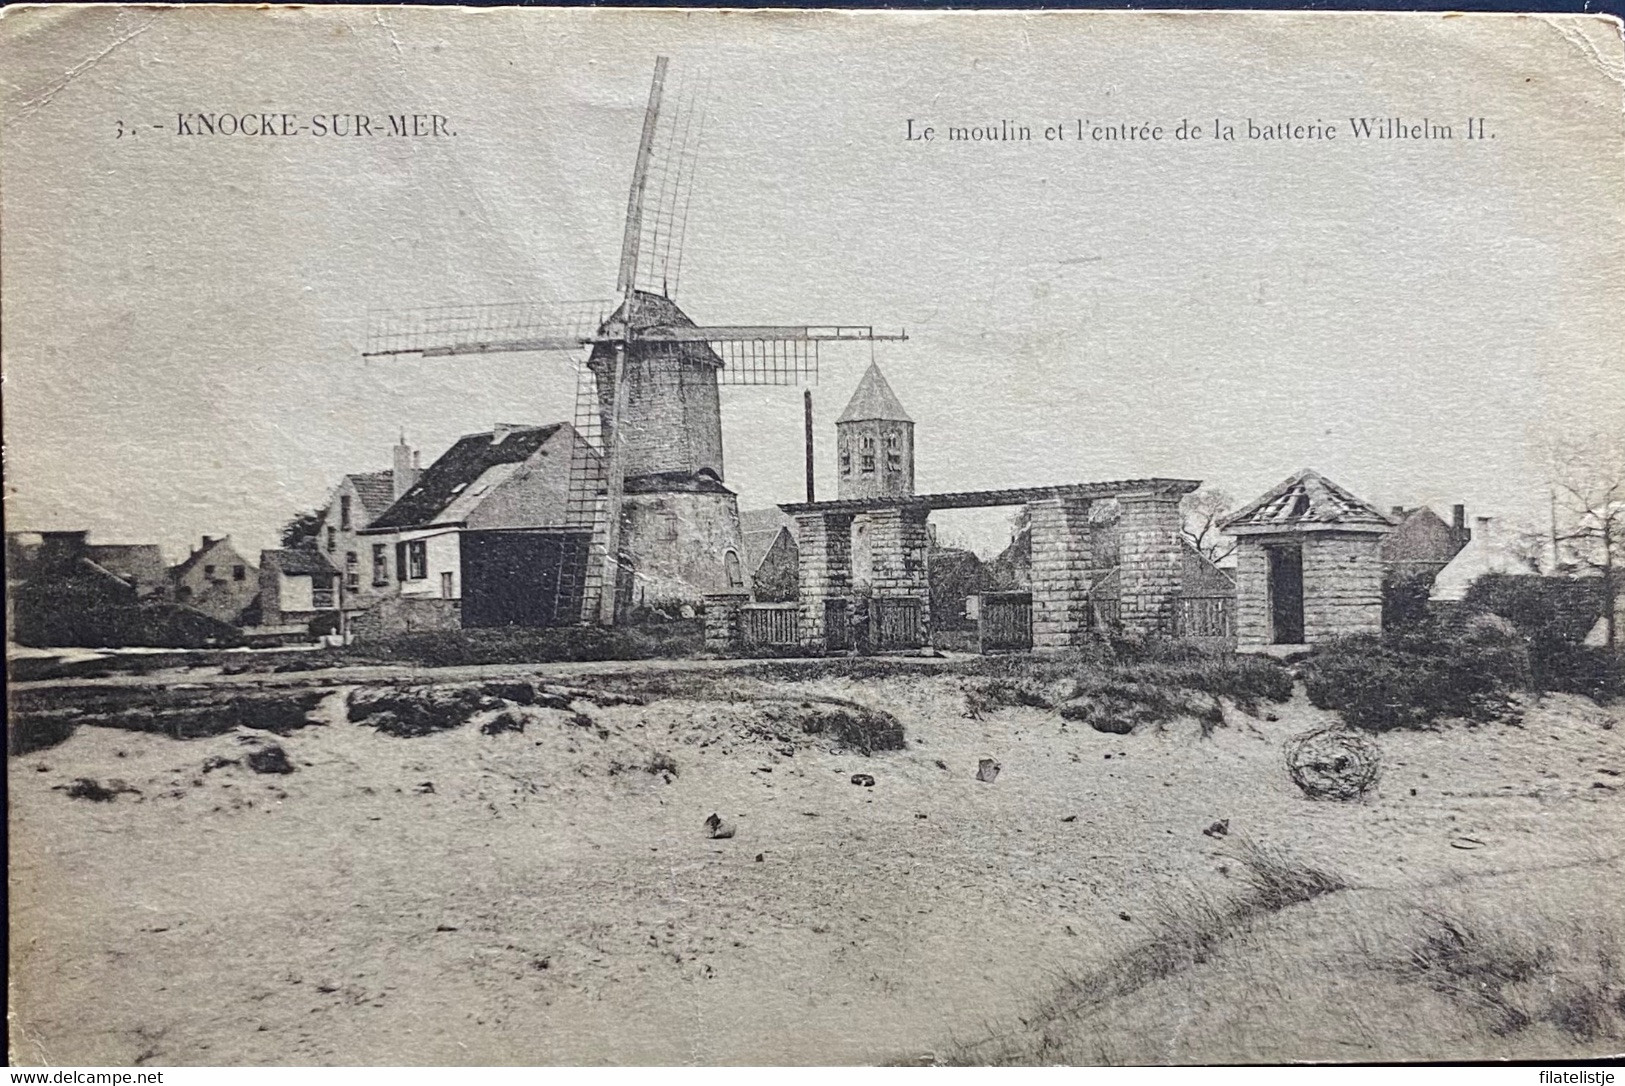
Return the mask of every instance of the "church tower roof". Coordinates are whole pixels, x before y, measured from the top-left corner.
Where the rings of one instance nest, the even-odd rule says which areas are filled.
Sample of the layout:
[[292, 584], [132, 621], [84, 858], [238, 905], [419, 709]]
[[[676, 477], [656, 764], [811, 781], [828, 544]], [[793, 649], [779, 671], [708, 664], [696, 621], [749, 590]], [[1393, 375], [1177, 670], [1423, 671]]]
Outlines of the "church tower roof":
[[860, 421], [878, 420], [912, 422], [876, 363], [871, 363], [860, 382], [851, 400], [837, 420], [837, 424]]

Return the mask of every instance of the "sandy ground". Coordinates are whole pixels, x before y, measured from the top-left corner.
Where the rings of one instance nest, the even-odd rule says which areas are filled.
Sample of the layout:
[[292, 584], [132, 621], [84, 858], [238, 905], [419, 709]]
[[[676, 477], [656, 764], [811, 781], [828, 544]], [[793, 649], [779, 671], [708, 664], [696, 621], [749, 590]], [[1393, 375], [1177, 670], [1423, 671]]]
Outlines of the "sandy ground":
[[[1234, 711], [1210, 740], [1178, 725], [1162, 733], [1110, 737], [1028, 708], [970, 720], [953, 677], [925, 675], [864, 683], [830, 678], [776, 687], [782, 697], [847, 697], [894, 712], [908, 729], [909, 750], [872, 756], [746, 736], [755, 705], [676, 700], [590, 711], [592, 727], [538, 709], [523, 733], [481, 734], [477, 726], [405, 740], [345, 722], [336, 699], [322, 711], [329, 722], [282, 739], [297, 772], [267, 777], [238, 766], [202, 772], [207, 757], [237, 758], [269, 736], [246, 732], [193, 741], [85, 727], [61, 746], [10, 760], [13, 1047], [16, 1062], [66, 1064], [857, 1063], [928, 1058], [1018, 1017], [1068, 972], [1088, 968], [1153, 933], [1158, 909], [1190, 890], [1223, 893], [1235, 878], [1234, 841], [1242, 837], [1337, 871], [1362, 889], [1406, 891], [1541, 870], [1580, 872], [1582, 892], [1568, 898], [1577, 920], [1625, 921], [1599, 867], [1625, 851], [1625, 712], [1559, 696], [1531, 709], [1523, 725], [1382, 736], [1385, 770], [1378, 796], [1356, 805], [1309, 802], [1282, 769], [1281, 741], [1327, 720], [1301, 698], [1256, 721]], [[60, 788], [75, 777], [119, 778], [140, 791], [103, 804], [68, 798]], [[638, 769], [657, 751], [676, 758], [675, 780]], [[702, 824], [713, 811], [738, 827], [732, 839], [711, 840]], [[1002, 765], [993, 784], [974, 778], [982, 757]], [[1227, 817], [1228, 840], [1200, 831]]]

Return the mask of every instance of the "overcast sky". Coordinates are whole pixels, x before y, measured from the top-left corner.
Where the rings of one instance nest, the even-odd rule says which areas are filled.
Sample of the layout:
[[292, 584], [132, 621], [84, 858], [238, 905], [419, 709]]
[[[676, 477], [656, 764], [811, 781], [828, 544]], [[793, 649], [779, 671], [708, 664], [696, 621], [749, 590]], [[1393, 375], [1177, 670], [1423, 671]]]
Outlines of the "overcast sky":
[[[382, 469], [401, 430], [429, 462], [463, 432], [571, 417], [569, 366], [548, 356], [374, 363], [360, 359], [369, 308], [612, 295], [628, 181], [655, 55], [709, 80], [709, 121], [689, 221], [679, 302], [698, 323], [859, 323], [909, 331], [874, 352], [917, 425], [919, 488], [938, 491], [1159, 475], [1205, 479], [1244, 501], [1305, 465], [1384, 506], [1428, 502], [1532, 521], [1545, 506], [1535, 442], [1556, 428], [1625, 425], [1625, 164], [1618, 35], [1568, 19], [1415, 16], [702, 14], [308, 10], [7, 12], [0, 160], [8, 529], [88, 527], [97, 541], [158, 541], [174, 561], [198, 535], [232, 533], [252, 555], [346, 472]], [[726, 477], [746, 508], [802, 498], [801, 403], [794, 388], [725, 390]], [[176, 136], [177, 112], [444, 113], [457, 135], [435, 140]], [[815, 396], [821, 496], [833, 495], [833, 422], [871, 357], [868, 346], [829, 347]], [[1335, 122], [1333, 141], [1173, 141], [1173, 125]], [[1044, 142], [1042, 127], [1082, 119], [1163, 124], [1162, 142]], [[1351, 114], [1449, 122], [1453, 141], [1355, 141], [1346, 131]], [[1031, 143], [950, 144], [942, 130], [1007, 119], [1036, 129]], [[949, 529], [992, 547], [1003, 529], [986, 519]], [[933, 143], [905, 141], [908, 119], [940, 129]], [[1463, 140], [1466, 117], [1482, 117], [1494, 139]]]

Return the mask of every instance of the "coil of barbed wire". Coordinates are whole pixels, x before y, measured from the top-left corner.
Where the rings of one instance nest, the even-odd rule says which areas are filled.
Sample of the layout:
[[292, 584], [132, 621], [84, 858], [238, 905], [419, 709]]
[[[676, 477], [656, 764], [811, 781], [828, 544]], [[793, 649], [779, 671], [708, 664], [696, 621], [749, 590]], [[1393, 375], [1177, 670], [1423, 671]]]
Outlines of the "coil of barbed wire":
[[1290, 739], [1285, 748], [1287, 768], [1294, 782], [1311, 798], [1347, 801], [1362, 798], [1376, 785], [1381, 773], [1381, 750], [1373, 740], [1341, 727], [1333, 727], [1309, 732]]

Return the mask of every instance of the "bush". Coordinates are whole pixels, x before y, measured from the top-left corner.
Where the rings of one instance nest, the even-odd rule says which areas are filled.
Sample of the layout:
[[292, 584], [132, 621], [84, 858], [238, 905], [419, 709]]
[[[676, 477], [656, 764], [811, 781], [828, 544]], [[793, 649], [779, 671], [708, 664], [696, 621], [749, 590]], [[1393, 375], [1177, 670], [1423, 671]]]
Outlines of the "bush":
[[1206, 735], [1224, 722], [1218, 698], [1231, 698], [1244, 712], [1255, 713], [1261, 701], [1284, 702], [1292, 697], [1292, 674], [1272, 658], [1212, 652], [1176, 643], [1118, 641], [1087, 646], [1078, 652], [1046, 657], [1002, 657], [970, 662], [957, 670], [996, 676], [967, 690], [967, 710], [974, 718], [1010, 705], [1059, 710], [1064, 719], [1088, 723], [1097, 730], [1123, 734], [1140, 724], [1160, 724], [1181, 715], [1196, 718]]
[[411, 663], [429, 667], [511, 663], [570, 661], [629, 660], [696, 655], [703, 647], [703, 619], [679, 619], [640, 626], [474, 629], [426, 632], [402, 635], [350, 648], [345, 655], [354, 660]]
[[1559, 643], [1580, 644], [1603, 611], [1603, 592], [1600, 580], [1520, 575], [1489, 574], [1480, 577], [1469, 586], [1463, 601], [1465, 611], [1496, 614], [1510, 621], [1530, 640], [1532, 649]]
[[1433, 620], [1428, 601], [1437, 574], [1431, 571], [1408, 573], [1390, 571], [1384, 578], [1382, 589], [1382, 621], [1384, 629], [1392, 630], [1427, 626]]
[[422, 685], [381, 688], [359, 687], [351, 691], [348, 698], [347, 716], [351, 722], [364, 724], [396, 738], [415, 738], [460, 727], [482, 710], [501, 707], [502, 701], [470, 686]]
[[1529, 653], [1519, 639], [1493, 627], [1443, 634], [1396, 631], [1379, 636], [1359, 635], [1335, 640], [1316, 652], [1304, 665], [1303, 675], [1311, 702], [1320, 708], [1338, 711], [1349, 725], [1371, 731], [1426, 727], [1440, 718], [1457, 717], [1481, 723], [1517, 717], [1512, 692], [1528, 687]]
[[1625, 660], [1610, 651], [1581, 644], [1605, 608], [1601, 581], [1520, 575], [1485, 575], [1470, 585], [1463, 606], [1471, 612], [1496, 615], [1509, 621], [1527, 641], [1530, 663], [1530, 685], [1537, 692], [1553, 691], [1582, 694], [1604, 704], [1625, 696]]
[[804, 705], [798, 714], [801, 730], [808, 735], [831, 735], [842, 746], [867, 756], [879, 751], [903, 750], [906, 746], [904, 730], [900, 722], [889, 713], [859, 705], [821, 702]]
[[1582, 645], [1560, 645], [1531, 648], [1531, 667], [1535, 690], [1572, 693], [1587, 696], [1601, 705], [1625, 698], [1625, 656], [1607, 649]]

